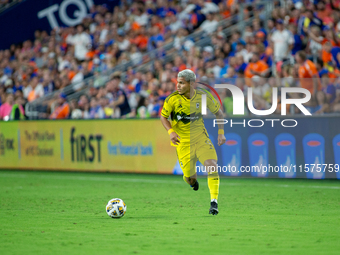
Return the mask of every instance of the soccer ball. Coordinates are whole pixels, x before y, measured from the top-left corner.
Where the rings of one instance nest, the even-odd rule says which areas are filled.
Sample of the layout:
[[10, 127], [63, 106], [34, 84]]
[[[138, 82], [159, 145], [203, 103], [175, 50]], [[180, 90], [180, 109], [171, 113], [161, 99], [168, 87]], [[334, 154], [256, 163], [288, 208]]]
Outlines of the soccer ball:
[[113, 218], [119, 218], [124, 216], [126, 212], [126, 205], [123, 200], [118, 198], [113, 198], [115, 199], [111, 199], [106, 206], [106, 211], [109, 216]]

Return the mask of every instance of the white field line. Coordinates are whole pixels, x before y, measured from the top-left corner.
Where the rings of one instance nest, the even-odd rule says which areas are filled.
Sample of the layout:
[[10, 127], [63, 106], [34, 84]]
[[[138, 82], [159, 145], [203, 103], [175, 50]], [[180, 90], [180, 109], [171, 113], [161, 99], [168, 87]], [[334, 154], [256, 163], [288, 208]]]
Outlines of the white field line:
[[[148, 179], [140, 178], [142, 179], [130, 178], [103, 177], [93, 177], [75, 176], [69, 175], [59, 176], [47, 174], [39, 174], [34, 177], [38, 179], [48, 179], [71, 180], [89, 181], [110, 182], [115, 182], [140, 183], [166, 184], [179, 184], [183, 185], [185, 181], [162, 180]], [[224, 182], [220, 185], [235, 186], [260, 186], [271, 187], [294, 188], [303, 188], [326, 189], [334, 189], [339, 190], [340, 186], [331, 186], [309, 185], [300, 185], [278, 184], [256, 184], [242, 183], [228, 182]], [[0, 173], [0, 178], [7, 178], [5, 177], [14, 178], [27, 178], [31, 176], [29, 174], [15, 173], [11, 174], [11, 173]], [[206, 181], [200, 182], [200, 184], [206, 185]]]

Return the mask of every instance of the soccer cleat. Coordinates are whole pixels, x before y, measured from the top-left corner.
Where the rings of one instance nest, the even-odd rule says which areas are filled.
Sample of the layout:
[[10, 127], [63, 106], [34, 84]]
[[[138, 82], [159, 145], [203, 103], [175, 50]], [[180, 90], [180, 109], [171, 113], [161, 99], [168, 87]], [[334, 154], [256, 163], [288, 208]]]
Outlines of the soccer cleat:
[[199, 188], [199, 184], [197, 180], [196, 181], [194, 185], [192, 185], [190, 186], [194, 189], [193, 190], [197, 191]]
[[218, 210], [218, 206], [217, 202], [211, 202], [211, 206], [209, 210], [209, 214], [216, 215], [217, 215], [219, 211]]

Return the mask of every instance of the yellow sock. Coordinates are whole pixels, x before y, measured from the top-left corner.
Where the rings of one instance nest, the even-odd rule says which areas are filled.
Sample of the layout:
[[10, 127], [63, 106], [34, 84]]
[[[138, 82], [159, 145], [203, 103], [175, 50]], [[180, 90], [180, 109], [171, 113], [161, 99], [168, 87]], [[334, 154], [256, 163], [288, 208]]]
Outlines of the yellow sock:
[[212, 172], [214, 173], [208, 173], [208, 185], [210, 192], [211, 199], [218, 199], [219, 189], [219, 176], [217, 172]]

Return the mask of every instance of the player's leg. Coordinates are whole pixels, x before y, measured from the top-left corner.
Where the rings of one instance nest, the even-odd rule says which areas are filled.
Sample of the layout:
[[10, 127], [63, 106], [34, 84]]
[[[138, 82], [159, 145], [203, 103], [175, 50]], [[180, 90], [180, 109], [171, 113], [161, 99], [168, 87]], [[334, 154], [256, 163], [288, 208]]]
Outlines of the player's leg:
[[213, 214], [214, 215], [218, 214], [218, 206], [217, 201], [219, 193], [219, 185], [220, 183], [219, 176], [217, 168], [217, 160], [213, 159], [207, 159], [209, 160], [205, 160], [204, 165], [208, 172], [208, 186], [210, 191], [211, 205], [209, 212], [209, 214]]
[[207, 178], [211, 201], [211, 206], [209, 212], [211, 214], [216, 215], [218, 212], [217, 206], [217, 202], [219, 191], [219, 183], [220, 183], [218, 171], [217, 166], [217, 156], [216, 151], [212, 143], [208, 137], [206, 137], [200, 141], [197, 146], [197, 152], [196, 150], [198, 160], [203, 164], [208, 173], [208, 178]]
[[177, 155], [179, 162], [181, 168], [183, 172], [183, 180], [187, 183], [196, 191], [198, 190], [199, 186], [197, 179], [197, 175], [195, 169], [196, 161], [197, 161], [196, 157], [192, 157], [189, 155], [192, 155], [190, 149], [193, 149], [192, 146], [178, 146], [176, 149]]
[[194, 175], [187, 177], [184, 175], [183, 176], [184, 181], [188, 183], [193, 189], [193, 190], [197, 191], [199, 188], [199, 184], [197, 180], [197, 174], [195, 173]]
[[196, 158], [192, 158], [194, 159], [190, 159], [188, 163], [184, 165], [183, 169], [183, 178], [196, 192], [199, 188], [199, 184], [197, 178], [197, 174], [195, 170], [195, 168], [197, 160]]

